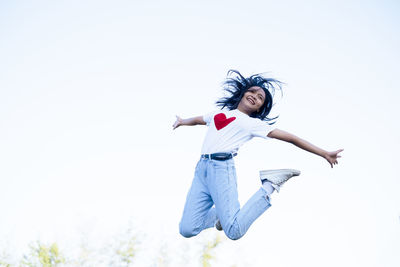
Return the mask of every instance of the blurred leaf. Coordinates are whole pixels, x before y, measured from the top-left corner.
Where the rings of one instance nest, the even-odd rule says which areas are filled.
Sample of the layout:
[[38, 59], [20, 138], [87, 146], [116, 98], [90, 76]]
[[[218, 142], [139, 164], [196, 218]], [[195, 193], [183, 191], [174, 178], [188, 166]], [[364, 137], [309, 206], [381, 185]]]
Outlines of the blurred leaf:
[[28, 255], [24, 255], [20, 265], [22, 266], [37, 267], [56, 267], [61, 265], [59, 264], [65, 263], [65, 259], [60, 253], [58, 247], [56, 243], [54, 243], [49, 246], [43, 244], [39, 241], [37, 241], [36, 244], [29, 245], [30, 251]]
[[213, 253], [215, 248], [222, 242], [221, 237], [218, 233], [213, 240], [209, 242], [204, 246], [202, 256], [201, 255], [202, 262], [202, 266], [205, 267], [211, 267], [211, 265], [210, 261], [215, 258], [214, 253]]

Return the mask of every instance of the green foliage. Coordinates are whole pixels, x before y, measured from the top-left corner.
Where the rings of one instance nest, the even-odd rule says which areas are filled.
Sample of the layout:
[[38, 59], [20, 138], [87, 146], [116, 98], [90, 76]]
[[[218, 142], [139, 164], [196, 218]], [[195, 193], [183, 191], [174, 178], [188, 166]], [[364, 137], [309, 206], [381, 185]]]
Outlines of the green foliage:
[[137, 249], [137, 244], [136, 237], [134, 236], [128, 236], [125, 240], [121, 240], [115, 250], [115, 253], [117, 256], [121, 265], [119, 266], [130, 266], [130, 265], [133, 261], [136, 255]]
[[12, 267], [12, 264], [6, 261], [7, 260], [0, 259], [0, 267]]
[[45, 245], [38, 241], [37, 240], [36, 244], [30, 244], [30, 251], [28, 255], [24, 255], [22, 260], [20, 266], [37, 267], [54, 267], [61, 266], [59, 265], [66, 262], [64, 258], [59, 251], [58, 247], [56, 243], [54, 243], [49, 246]]
[[213, 240], [208, 242], [203, 248], [203, 252], [201, 257], [202, 261], [202, 266], [205, 267], [211, 267], [211, 265], [210, 261], [215, 258], [214, 253], [213, 253], [215, 248], [222, 242], [221, 237], [218, 233]]
[[[114, 238], [99, 246], [91, 246], [92, 240], [85, 238], [80, 246], [73, 246], [72, 253], [68, 254], [61, 253], [59, 247], [56, 243], [46, 244], [39, 241], [30, 244], [26, 253], [17, 258], [12, 258], [6, 250], [0, 251], [0, 267], [107, 267], [114, 266], [121, 267], [144, 266], [137, 258], [141, 251], [141, 243], [143, 237], [140, 231], [134, 231], [130, 228]], [[210, 267], [215, 264], [216, 256], [216, 248], [222, 244], [225, 236], [209, 231], [195, 240], [184, 240], [184, 245], [182, 248], [182, 257], [189, 254], [190, 260], [184, 262], [177, 254], [177, 249], [171, 250], [171, 240], [165, 239], [154, 255], [152, 259], [147, 260], [153, 264], [147, 266], [165, 267], [168, 266], [195, 266], [198, 264], [203, 267]], [[196, 251], [196, 255], [191, 255], [190, 251]], [[193, 256], [195, 256], [195, 260], [193, 262]]]
[[2, 252], [0, 256], [0, 267], [12, 267], [12, 264], [10, 262], [10, 256], [5, 250], [3, 251]]

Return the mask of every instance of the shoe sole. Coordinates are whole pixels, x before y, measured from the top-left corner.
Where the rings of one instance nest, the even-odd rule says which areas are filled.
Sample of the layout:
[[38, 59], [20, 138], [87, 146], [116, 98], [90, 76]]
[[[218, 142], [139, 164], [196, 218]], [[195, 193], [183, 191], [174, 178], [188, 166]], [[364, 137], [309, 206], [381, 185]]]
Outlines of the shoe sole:
[[[299, 170], [291, 169], [275, 169], [273, 170], [264, 170], [260, 171], [260, 179], [261, 181], [268, 180], [268, 176], [281, 173], [290, 173], [291, 175], [291, 177], [290, 178], [295, 176], [299, 176], [301, 172]], [[272, 187], [278, 192], [280, 192], [280, 185], [271, 182]]]
[[274, 170], [261, 170], [260, 173], [259, 171], [261, 180], [265, 180], [261, 177], [263, 177], [267, 175], [285, 172], [289, 172], [293, 175], [291, 176], [298, 176], [302, 173], [298, 170], [294, 169], [276, 169]]

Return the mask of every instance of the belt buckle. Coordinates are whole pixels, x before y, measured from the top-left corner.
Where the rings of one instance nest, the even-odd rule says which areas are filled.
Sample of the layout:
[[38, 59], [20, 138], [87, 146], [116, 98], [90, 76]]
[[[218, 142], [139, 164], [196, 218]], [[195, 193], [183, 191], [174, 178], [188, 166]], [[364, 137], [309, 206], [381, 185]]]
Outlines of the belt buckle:
[[211, 159], [211, 155], [213, 154], [202, 154], [201, 157], [203, 159]]

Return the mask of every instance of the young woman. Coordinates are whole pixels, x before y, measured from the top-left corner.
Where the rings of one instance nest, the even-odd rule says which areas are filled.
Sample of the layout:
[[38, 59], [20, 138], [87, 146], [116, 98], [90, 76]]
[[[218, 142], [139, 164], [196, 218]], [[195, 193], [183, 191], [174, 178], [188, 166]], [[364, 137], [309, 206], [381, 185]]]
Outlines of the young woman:
[[298, 170], [286, 169], [260, 171], [262, 186], [247, 202], [241, 209], [238, 198], [235, 167], [233, 158], [241, 145], [254, 137], [272, 138], [291, 143], [304, 150], [313, 153], [326, 159], [332, 167], [338, 163], [339, 154], [343, 149], [331, 152], [326, 151], [294, 135], [279, 129], [272, 127], [274, 118], [267, 117], [271, 110], [273, 102], [273, 95], [276, 90], [281, 90], [281, 83], [274, 79], [266, 78], [259, 74], [253, 75], [247, 78], [243, 77], [238, 71], [231, 70], [227, 73], [234, 76], [226, 80], [224, 88], [229, 95], [221, 99], [216, 103], [222, 110], [193, 118], [183, 119], [178, 116], [173, 126], [173, 130], [184, 125], [208, 125], [208, 130], [203, 145], [200, 159], [197, 164], [193, 181], [187, 197], [180, 225], [180, 233], [185, 237], [195, 236], [203, 230], [215, 226], [219, 230], [223, 229], [228, 238], [236, 240], [242, 237], [247, 231], [252, 223], [271, 206], [270, 201], [270, 195], [292, 177], [300, 174]]

